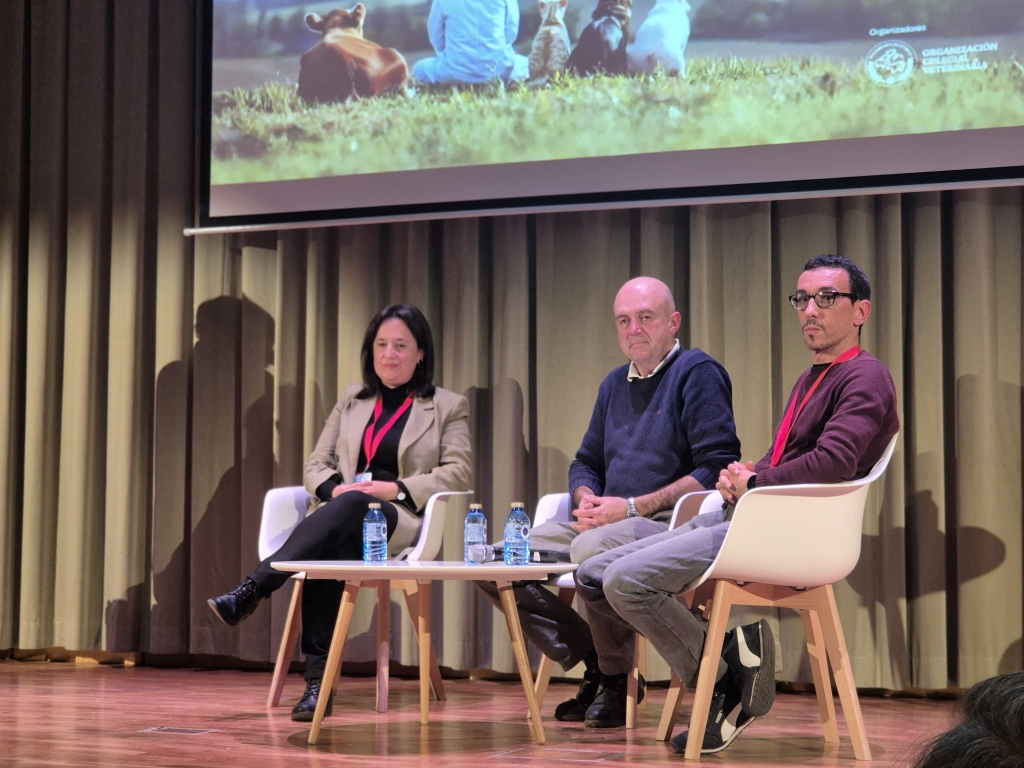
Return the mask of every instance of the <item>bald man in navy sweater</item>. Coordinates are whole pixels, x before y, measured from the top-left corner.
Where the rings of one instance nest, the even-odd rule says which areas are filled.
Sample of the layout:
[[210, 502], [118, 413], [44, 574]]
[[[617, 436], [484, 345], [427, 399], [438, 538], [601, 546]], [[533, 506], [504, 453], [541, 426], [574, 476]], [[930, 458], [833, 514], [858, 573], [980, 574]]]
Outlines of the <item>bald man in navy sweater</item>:
[[[570, 552], [573, 563], [616, 547], [667, 531], [674, 504], [683, 494], [713, 488], [722, 469], [739, 458], [740, 445], [733, 420], [731, 382], [723, 366], [701, 350], [682, 348], [675, 337], [682, 321], [668, 286], [652, 277], [640, 277], [623, 284], [614, 301], [614, 319], [621, 349], [630, 362], [612, 371], [600, 386], [590, 425], [569, 471], [569, 486], [576, 523], [547, 523], [531, 530], [531, 549]], [[578, 694], [556, 706], [555, 717], [564, 721], [582, 721], [599, 694], [605, 702], [600, 726], [609, 727], [625, 724], [626, 674], [602, 674], [590, 627], [582, 617], [539, 583], [517, 583], [514, 590], [524, 635], [567, 671], [582, 661], [586, 670]], [[498, 605], [494, 583], [480, 582], [478, 586]]]
[[[751, 488], [802, 483], [836, 483], [866, 476], [898, 430], [895, 388], [886, 366], [859, 347], [860, 329], [871, 313], [870, 285], [861, 268], [841, 256], [827, 255], [813, 258], [806, 265], [790, 301], [798, 315], [805, 343], [813, 355], [813, 366], [801, 376], [791, 394], [784, 419], [766, 456], [756, 463], [733, 462], [721, 471], [717, 484], [725, 503], [721, 510], [701, 514], [676, 529], [612, 549], [586, 560], [574, 574], [595, 637], [602, 673], [630, 671], [634, 630], [642, 633], [688, 686], [695, 687], [707, 624], [675, 598], [676, 593], [710, 567], [723, 543], [734, 503]], [[726, 748], [755, 718], [766, 714], [775, 699], [774, 640], [765, 620], [727, 634], [701, 752], [712, 753]], [[587, 723], [602, 721], [604, 703], [599, 696], [586, 714]], [[673, 749], [684, 753], [688, 734], [684, 732], [672, 740]]]

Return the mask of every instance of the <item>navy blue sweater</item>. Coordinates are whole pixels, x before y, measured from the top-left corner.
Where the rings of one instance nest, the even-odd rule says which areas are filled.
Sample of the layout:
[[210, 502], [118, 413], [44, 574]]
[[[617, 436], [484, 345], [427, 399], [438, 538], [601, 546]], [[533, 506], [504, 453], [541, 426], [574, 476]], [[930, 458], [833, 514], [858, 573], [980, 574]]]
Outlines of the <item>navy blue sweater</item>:
[[589, 427], [569, 471], [570, 494], [581, 486], [587, 486], [600, 496], [626, 497], [647, 495], [689, 474], [709, 490], [715, 486], [721, 469], [740, 456], [740, 442], [736, 434], [731, 399], [731, 381], [723, 366], [699, 349], [679, 349], [653, 377], [627, 381], [628, 364], [613, 370], [601, 384]]

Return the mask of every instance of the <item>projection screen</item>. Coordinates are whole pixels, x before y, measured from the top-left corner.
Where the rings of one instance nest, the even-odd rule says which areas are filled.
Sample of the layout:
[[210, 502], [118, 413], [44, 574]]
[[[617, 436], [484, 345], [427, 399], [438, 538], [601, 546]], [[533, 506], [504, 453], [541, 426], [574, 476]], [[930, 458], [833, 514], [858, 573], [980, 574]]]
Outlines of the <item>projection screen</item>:
[[997, 183], [1024, 178], [1024, 15], [1017, 0], [588, 0], [366, 0], [358, 5], [282, 0], [206, 0], [201, 133], [201, 225], [210, 226], [524, 209], [571, 204], [622, 204], [893, 185]]

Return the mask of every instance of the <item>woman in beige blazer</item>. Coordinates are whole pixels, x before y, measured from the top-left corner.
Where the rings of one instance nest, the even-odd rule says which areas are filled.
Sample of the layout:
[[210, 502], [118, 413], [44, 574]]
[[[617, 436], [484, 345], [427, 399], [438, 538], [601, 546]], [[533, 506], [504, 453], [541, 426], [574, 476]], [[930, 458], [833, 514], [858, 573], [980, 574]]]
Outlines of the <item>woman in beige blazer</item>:
[[[429, 325], [419, 309], [407, 304], [393, 304], [380, 311], [367, 328], [361, 352], [363, 383], [350, 385], [330, 415], [315, 448], [304, 465], [305, 488], [317, 499], [315, 509], [298, 525], [284, 545], [264, 561], [237, 589], [208, 601], [216, 616], [233, 627], [253, 613], [260, 601], [285, 583], [291, 574], [271, 569], [272, 560], [357, 560], [362, 558], [362, 523], [371, 502], [379, 502], [387, 523], [389, 552], [396, 553], [413, 543], [419, 532], [423, 507], [434, 492], [468, 490], [471, 476], [471, 448], [468, 424], [469, 408], [465, 397], [433, 386], [434, 349]], [[292, 720], [312, 720], [345, 582], [312, 579], [304, 584], [302, 610], [302, 649], [306, 657], [306, 691], [292, 712]]]

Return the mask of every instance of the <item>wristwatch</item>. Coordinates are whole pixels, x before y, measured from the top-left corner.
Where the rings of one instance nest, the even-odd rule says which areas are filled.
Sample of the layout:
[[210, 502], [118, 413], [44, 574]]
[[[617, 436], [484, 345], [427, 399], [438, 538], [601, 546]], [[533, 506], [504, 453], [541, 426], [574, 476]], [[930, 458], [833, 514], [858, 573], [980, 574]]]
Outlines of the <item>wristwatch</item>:
[[633, 497], [629, 497], [626, 501], [627, 505], [626, 519], [638, 517], [640, 516], [635, 507], [635, 501]]
[[404, 484], [400, 481], [396, 481], [397, 491], [395, 501], [402, 503], [406, 501], [408, 497], [408, 493], [406, 488]]

